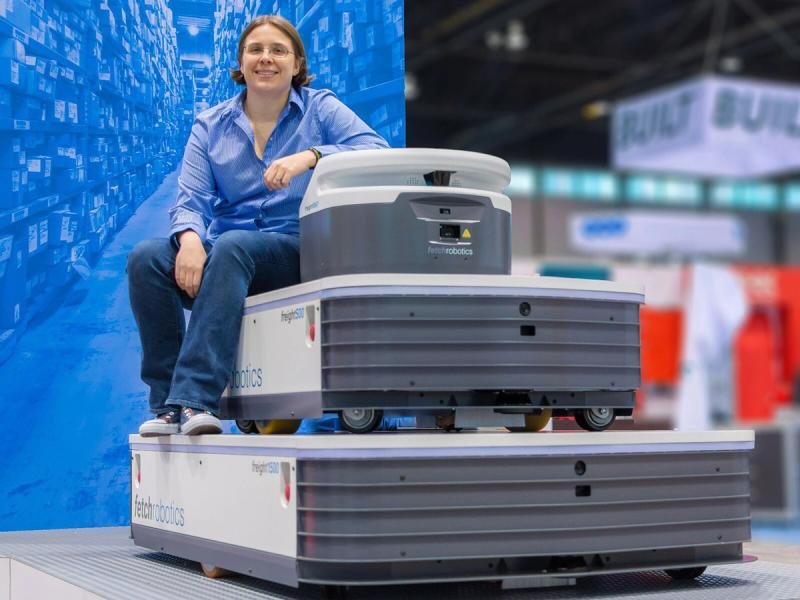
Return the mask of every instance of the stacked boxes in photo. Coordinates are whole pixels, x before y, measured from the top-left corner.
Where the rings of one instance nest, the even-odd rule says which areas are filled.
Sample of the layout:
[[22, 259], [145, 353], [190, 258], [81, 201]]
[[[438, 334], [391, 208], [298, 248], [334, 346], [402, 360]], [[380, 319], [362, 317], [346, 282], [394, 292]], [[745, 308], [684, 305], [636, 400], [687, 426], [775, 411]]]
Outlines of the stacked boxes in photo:
[[46, 2], [42, 0], [0, 1], [0, 361], [8, 354], [7, 349], [24, 330], [29, 319], [59, 296], [61, 290], [79, 274], [85, 274], [106, 243], [178, 163], [192, 118], [182, 113], [182, 90], [175, 32], [166, 0], [78, 0], [70, 2]]

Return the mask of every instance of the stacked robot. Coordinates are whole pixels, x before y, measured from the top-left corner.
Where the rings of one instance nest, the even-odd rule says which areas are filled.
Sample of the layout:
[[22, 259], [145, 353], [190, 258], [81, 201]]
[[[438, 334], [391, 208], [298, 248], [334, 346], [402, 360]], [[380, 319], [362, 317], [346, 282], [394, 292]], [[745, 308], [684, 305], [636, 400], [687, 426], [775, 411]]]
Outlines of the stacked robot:
[[[610, 431], [606, 432], [505, 433], [541, 430], [553, 415], [571, 415], [584, 430], [602, 431], [619, 415], [631, 415], [639, 379], [639, 309], [642, 291], [607, 282], [511, 275], [511, 202], [501, 191], [509, 184], [510, 166], [497, 158], [465, 152], [409, 149], [348, 152], [319, 161], [301, 208], [301, 284], [247, 299], [237, 363], [222, 404], [223, 418], [235, 419], [243, 432], [294, 433], [301, 419], [336, 412], [347, 431], [370, 433], [385, 415], [414, 415], [421, 431], [376, 435], [232, 435], [131, 438], [131, 531], [137, 545], [200, 562], [212, 578], [228, 570], [295, 587], [305, 584], [325, 586], [338, 598], [345, 587], [457, 581], [499, 581], [504, 588], [573, 584], [578, 576], [661, 569], [678, 579], [698, 577], [707, 565], [746, 561], [742, 544], [750, 538], [749, 454], [753, 446], [753, 432]], [[456, 435], [438, 435], [435, 430], [495, 428]]]
[[302, 418], [337, 412], [345, 429], [359, 434], [373, 430], [387, 414], [414, 414], [419, 428], [465, 429], [485, 426], [506, 427], [513, 431], [538, 431], [554, 416], [573, 416], [583, 430], [598, 431], [608, 428], [617, 416], [630, 416], [640, 378], [639, 347], [639, 306], [643, 301], [641, 290], [608, 282], [511, 275], [511, 200], [502, 193], [510, 181], [510, 166], [499, 158], [470, 152], [426, 149], [352, 151], [325, 158], [316, 169], [300, 209], [302, 284], [248, 299], [243, 320], [238, 361], [223, 403], [223, 416], [235, 419], [244, 433], [292, 433]]

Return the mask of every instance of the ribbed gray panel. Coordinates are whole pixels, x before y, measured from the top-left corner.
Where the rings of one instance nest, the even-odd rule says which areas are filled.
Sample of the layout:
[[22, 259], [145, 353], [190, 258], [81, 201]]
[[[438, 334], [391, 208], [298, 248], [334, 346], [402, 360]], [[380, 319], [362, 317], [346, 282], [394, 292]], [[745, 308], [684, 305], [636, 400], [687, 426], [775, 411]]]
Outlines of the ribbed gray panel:
[[[458, 460], [410, 459], [400, 461], [389, 459], [371, 459], [367, 470], [362, 462], [353, 460], [349, 461], [306, 461], [302, 463], [298, 481], [300, 485], [321, 484], [347, 485], [356, 484], [439, 483], [453, 479], [460, 481], [489, 481], [497, 483], [525, 480], [536, 478], [544, 480], [563, 479], [580, 483], [587, 479], [646, 476], [650, 477], [691, 475], [703, 477], [708, 475], [747, 473], [749, 468], [748, 455], [742, 452], [666, 453], [647, 454], [635, 453], [594, 455], [584, 456], [576, 446], [573, 456], [552, 456], [531, 458], [504, 457], [464, 458]], [[582, 461], [586, 472], [581, 477], [574, 472], [577, 461]], [[624, 462], [624, 471], [619, 467]]]
[[[601, 321], [579, 323], [572, 321], [536, 321], [512, 317], [501, 319], [477, 316], [473, 319], [444, 317], [437, 319], [400, 316], [394, 319], [356, 319], [349, 321], [323, 321], [325, 347], [343, 344], [390, 342], [418, 343], [422, 341], [464, 343], [517, 341], [530, 343], [579, 344], [609, 346], [639, 344], [638, 323], [609, 323]], [[536, 335], [530, 338], [524, 338], [520, 334], [520, 325], [536, 325]], [[391, 338], [383, 331], [390, 327]], [[330, 300], [323, 303], [323, 307], [336, 301]]]
[[427, 560], [481, 557], [578, 555], [628, 551], [632, 549], [669, 548], [718, 544], [722, 542], [747, 540], [750, 536], [749, 518], [744, 519], [706, 522], [666, 523], [662, 525], [643, 524], [629, 528], [615, 527], [583, 529], [573, 528], [562, 531], [537, 530], [528, 532], [466, 533], [456, 536], [447, 536], [437, 532], [412, 538], [399, 538], [378, 536], [330, 537], [315, 536], [302, 545], [300, 559], [323, 559], [335, 562], [371, 562], [397, 560]]
[[749, 539], [749, 472], [747, 455], [742, 452], [676, 453], [656, 456], [638, 455], [429, 460], [336, 461], [301, 461], [298, 473], [299, 555], [308, 559], [342, 561], [432, 560], [449, 557], [549, 556], [735, 543]]
[[454, 357], [431, 366], [419, 363], [387, 365], [361, 365], [350, 367], [323, 367], [324, 390], [352, 389], [375, 390], [390, 389], [456, 390], [471, 389], [540, 390], [635, 389], [639, 382], [639, 367], [622, 368], [599, 364], [567, 366], [553, 365], [497, 364], [491, 365], [462, 362]]
[[381, 487], [361, 486], [353, 487], [333, 486], [306, 488], [301, 498], [303, 508], [335, 508], [340, 507], [372, 509], [390, 509], [459, 506], [503, 507], [507, 506], [572, 501], [576, 500], [575, 485], [592, 485], [590, 500], [612, 502], [624, 500], [650, 501], [665, 498], [702, 498], [720, 496], [734, 496], [749, 493], [749, 481], [746, 475], [658, 479], [638, 478], [634, 479], [622, 478], [611, 481], [597, 481], [590, 479], [583, 481], [539, 481], [520, 483], [509, 483], [493, 486], [487, 482], [463, 483], [449, 482], [441, 485], [413, 486], [398, 485]]
[[487, 356], [498, 364], [553, 365], [573, 364], [578, 365], [592, 364], [601, 355], [605, 367], [623, 367], [634, 368], [639, 359], [639, 345], [628, 346], [605, 344], [586, 345], [578, 344], [554, 344], [520, 341], [504, 342], [487, 342], [466, 345], [462, 342], [424, 342], [401, 344], [394, 343], [362, 344], [354, 343], [346, 345], [325, 346], [322, 359], [328, 368], [345, 367], [361, 368], [379, 364], [412, 364], [435, 365], [450, 353], [458, 352], [458, 357], [467, 365], [481, 365]]
[[[328, 304], [324, 318], [332, 321], [358, 318], [369, 319], [391, 319], [410, 311], [419, 319], [429, 318], [440, 319], [444, 317], [474, 319], [477, 311], [484, 318], [517, 318], [530, 321], [555, 319], [567, 321], [589, 320], [593, 321], [638, 322], [639, 318], [638, 304], [632, 303], [596, 300], [492, 296], [488, 303], [486, 296], [460, 296], [443, 298], [447, 309], [446, 315], [442, 315], [441, 302], [431, 303], [427, 300], [438, 300], [442, 298], [431, 297], [386, 296], [380, 298], [381, 303], [370, 297], [343, 298]], [[523, 319], [518, 310], [521, 302], [530, 303], [530, 314]]]
[[449, 297], [405, 296], [401, 297], [364, 297], [327, 300], [322, 304], [323, 390], [330, 391], [350, 389], [397, 390], [562, 390], [634, 390], [640, 382], [639, 326], [638, 303], [597, 300], [507, 297], [453, 296]]
[[301, 511], [299, 526], [302, 535], [412, 535], [416, 532], [440, 532], [445, 534], [476, 530], [515, 531], [521, 524], [533, 530], [557, 527], [590, 528], [598, 524], [598, 511], [602, 510], [602, 523], [611, 526], [625, 526], [636, 523], [678, 522], [689, 519], [701, 520], [734, 519], [747, 514], [749, 502], [745, 495], [725, 499], [713, 498], [608, 504], [591, 502], [517, 508], [505, 507], [500, 510], [440, 508], [433, 508], [422, 511], [369, 511], [345, 512], [335, 511], [322, 515], [317, 511]]

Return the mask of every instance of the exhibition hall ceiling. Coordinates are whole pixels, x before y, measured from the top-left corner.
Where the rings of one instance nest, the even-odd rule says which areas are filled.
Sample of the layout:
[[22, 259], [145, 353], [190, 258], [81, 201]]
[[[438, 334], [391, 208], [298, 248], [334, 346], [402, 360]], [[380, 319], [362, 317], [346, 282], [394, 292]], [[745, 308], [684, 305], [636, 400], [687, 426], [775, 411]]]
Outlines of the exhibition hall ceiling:
[[406, 0], [407, 145], [412, 146], [450, 147], [490, 152], [506, 158], [608, 165], [608, 112], [617, 100], [707, 72], [797, 83], [800, 64], [800, 3], [788, 0], [533, 0]]

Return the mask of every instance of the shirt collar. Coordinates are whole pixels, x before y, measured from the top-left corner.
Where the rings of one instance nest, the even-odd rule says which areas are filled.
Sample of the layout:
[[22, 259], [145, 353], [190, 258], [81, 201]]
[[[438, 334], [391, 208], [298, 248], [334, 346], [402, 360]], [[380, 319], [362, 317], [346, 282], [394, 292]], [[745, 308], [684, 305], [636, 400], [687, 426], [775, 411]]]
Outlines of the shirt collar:
[[[246, 89], [245, 89], [232, 99], [231, 105], [226, 112], [233, 115], [234, 117], [245, 116], [243, 104], [246, 93]], [[301, 115], [305, 113], [305, 103], [300, 93], [293, 86], [291, 86], [287, 104], [296, 106], [300, 112]]]
[[290, 104], [294, 104], [299, 110], [301, 115], [305, 113], [305, 103], [300, 93], [292, 86], [290, 90], [288, 101]]

